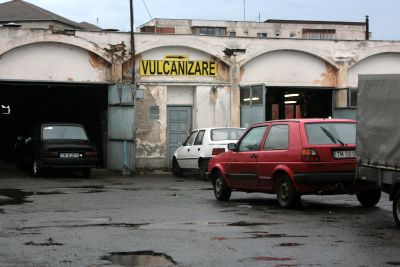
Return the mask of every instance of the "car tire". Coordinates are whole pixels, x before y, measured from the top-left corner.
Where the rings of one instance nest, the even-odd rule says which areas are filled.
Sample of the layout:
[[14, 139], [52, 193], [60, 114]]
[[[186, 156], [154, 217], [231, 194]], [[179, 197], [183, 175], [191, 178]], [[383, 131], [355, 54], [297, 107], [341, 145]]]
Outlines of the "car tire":
[[381, 196], [381, 190], [374, 190], [370, 191], [363, 192], [356, 194], [358, 200], [362, 206], [367, 207], [372, 207], [376, 205], [379, 201]]
[[277, 180], [275, 189], [277, 196], [278, 203], [281, 207], [286, 208], [292, 208], [298, 205], [298, 204], [300, 200], [301, 196], [295, 189], [288, 175], [281, 175]]
[[208, 168], [208, 160], [203, 160], [205, 159], [201, 160], [200, 160], [199, 164], [200, 174], [200, 178], [203, 180], [209, 180], [209, 178], [207, 174]]
[[81, 170], [83, 178], [84, 177], [90, 177], [91, 173], [91, 168], [85, 168]]
[[175, 158], [174, 158], [172, 162], [172, 171], [174, 176], [177, 177], [181, 177], [183, 176], [183, 172], [179, 165], [179, 164]]
[[395, 195], [393, 201], [393, 216], [396, 223], [399, 228], [400, 226], [400, 191], [398, 191]]
[[222, 201], [227, 201], [230, 199], [231, 193], [231, 188], [227, 185], [221, 172], [220, 173], [219, 171], [214, 174], [215, 176], [215, 181], [213, 184], [214, 190], [214, 194], [217, 200]]
[[39, 177], [41, 173], [41, 170], [38, 163], [36, 159], [34, 161], [33, 159], [32, 166], [32, 173], [33, 177]]

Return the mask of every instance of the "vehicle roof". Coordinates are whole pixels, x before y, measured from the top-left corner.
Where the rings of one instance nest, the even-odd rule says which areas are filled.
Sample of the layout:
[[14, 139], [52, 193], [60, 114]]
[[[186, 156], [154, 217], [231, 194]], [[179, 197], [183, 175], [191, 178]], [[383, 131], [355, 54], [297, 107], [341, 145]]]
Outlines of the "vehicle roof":
[[244, 130], [247, 128], [231, 127], [209, 127], [207, 128], [200, 128], [192, 130], [193, 131], [204, 130], [208, 130], [223, 129], [239, 129]]
[[351, 119], [347, 119], [331, 118], [306, 118], [302, 119], [292, 119], [276, 120], [272, 120], [254, 124], [250, 127], [261, 125], [264, 125], [270, 123], [284, 122], [305, 123], [311, 123], [330, 122], [341, 122], [352, 123], [356, 123], [356, 121]]
[[50, 122], [46, 123], [42, 123], [38, 124], [42, 127], [43, 126], [52, 126], [50, 125], [59, 126], [74, 126], [85, 127], [81, 124], [77, 123], [71, 123], [55, 122]]

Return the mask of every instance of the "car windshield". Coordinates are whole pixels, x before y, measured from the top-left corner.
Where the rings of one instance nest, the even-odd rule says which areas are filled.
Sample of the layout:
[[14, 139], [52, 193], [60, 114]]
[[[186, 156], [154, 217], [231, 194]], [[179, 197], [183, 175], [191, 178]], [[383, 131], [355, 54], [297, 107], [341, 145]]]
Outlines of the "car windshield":
[[327, 122], [325, 123], [306, 123], [306, 130], [309, 144], [313, 144], [317, 145], [324, 144], [356, 144], [356, 123], [331, 123]]
[[245, 130], [244, 129], [232, 128], [222, 128], [220, 129], [215, 129], [211, 130], [211, 140], [213, 141], [232, 140], [237, 140], [241, 137]]
[[43, 140], [60, 139], [86, 140], [88, 139], [85, 132], [83, 128], [78, 126], [58, 125], [56, 126], [44, 126], [42, 132]]

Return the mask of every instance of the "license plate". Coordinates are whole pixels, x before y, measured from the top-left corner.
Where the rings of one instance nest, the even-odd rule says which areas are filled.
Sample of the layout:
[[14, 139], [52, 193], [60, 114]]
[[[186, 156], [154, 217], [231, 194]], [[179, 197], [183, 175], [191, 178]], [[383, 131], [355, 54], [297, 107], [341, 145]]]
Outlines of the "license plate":
[[60, 158], [78, 158], [82, 157], [82, 154], [80, 153], [60, 153]]
[[333, 157], [336, 159], [340, 159], [355, 158], [355, 150], [336, 150], [334, 151], [333, 152]]

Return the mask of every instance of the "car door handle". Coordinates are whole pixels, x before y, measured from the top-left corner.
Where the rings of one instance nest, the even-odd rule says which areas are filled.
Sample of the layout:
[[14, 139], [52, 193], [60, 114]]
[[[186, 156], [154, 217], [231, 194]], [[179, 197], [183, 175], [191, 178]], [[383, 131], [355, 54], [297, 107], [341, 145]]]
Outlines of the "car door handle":
[[255, 154], [253, 154], [249, 157], [252, 158], [257, 158], [257, 155]]
[[200, 148], [198, 148], [198, 151], [200, 151]]
[[186, 150], [189, 152], [190, 150], [191, 149]]

